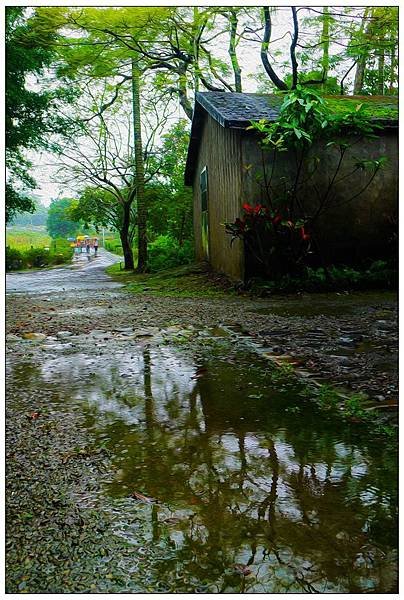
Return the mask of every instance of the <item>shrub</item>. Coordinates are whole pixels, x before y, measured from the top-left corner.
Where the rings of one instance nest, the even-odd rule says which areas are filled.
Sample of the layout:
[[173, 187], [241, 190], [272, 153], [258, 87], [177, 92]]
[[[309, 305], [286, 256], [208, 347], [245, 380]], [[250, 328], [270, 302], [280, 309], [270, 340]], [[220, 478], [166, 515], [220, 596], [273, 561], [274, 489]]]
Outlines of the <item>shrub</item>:
[[39, 268], [54, 265], [64, 264], [70, 262], [73, 254], [73, 250], [67, 240], [63, 239], [59, 239], [54, 241], [49, 249], [41, 248], [31, 248], [24, 251], [20, 251], [14, 248], [6, 247], [6, 270], [9, 271], [30, 268]]
[[344, 290], [395, 289], [398, 283], [398, 272], [395, 267], [382, 260], [374, 261], [367, 269], [356, 269], [345, 266], [329, 266], [328, 271], [328, 277], [325, 269], [321, 267], [316, 269], [306, 267], [301, 277], [295, 277], [288, 274], [276, 280], [267, 280], [255, 278], [250, 281], [251, 292], [262, 295], [279, 292], [284, 293], [305, 292], [320, 292]]
[[28, 250], [24, 253], [25, 257], [25, 261], [28, 267], [38, 268], [49, 265], [50, 260], [49, 251], [47, 251], [43, 248], [33, 248]]
[[14, 248], [10, 248], [8, 245], [6, 248], [6, 271], [17, 270], [24, 268], [24, 255], [25, 254]]
[[105, 249], [115, 254], [122, 256], [123, 254], [122, 246], [118, 239], [113, 239], [109, 240], [105, 239], [104, 245]]
[[180, 246], [177, 241], [168, 235], [161, 235], [149, 245], [149, 265], [151, 271], [157, 271], [191, 263], [194, 259], [194, 253], [192, 241], [187, 240]]

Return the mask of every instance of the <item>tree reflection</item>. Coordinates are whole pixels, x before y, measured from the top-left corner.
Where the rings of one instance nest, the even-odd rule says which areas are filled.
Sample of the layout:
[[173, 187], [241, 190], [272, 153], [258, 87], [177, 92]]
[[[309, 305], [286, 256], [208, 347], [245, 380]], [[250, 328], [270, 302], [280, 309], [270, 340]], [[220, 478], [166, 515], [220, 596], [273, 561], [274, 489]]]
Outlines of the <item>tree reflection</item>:
[[[164, 370], [157, 351], [145, 346], [139, 358], [139, 383], [127, 388], [124, 395], [114, 397], [115, 405], [126, 408], [103, 423], [101, 434], [115, 453], [119, 475], [109, 487], [111, 495], [124, 496], [135, 490], [159, 501], [150, 507], [150, 530], [154, 544], [166, 539], [176, 545], [176, 555], [159, 566], [158, 578], [168, 582], [178, 577], [215, 586], [217, 591], [291, 592], [392, 591], [394, 584], [392, 549], [395, 545], [395, 493], [391, 491], [395, 465], [387, 451], [365, 443], [346, 430], [306, 409], [303, 416], [284, 412], [287, 395], [271, 389], [264, 375], [248, 388], [234, 384], [242, 378], [252, 378], [250, 365], [242, 371], [241, 366], [211, 361], [202, 377], [193, 380], [189, 375], [185, 386], [181, 363]], [[103, 388], [98, 384], [97, 393]]]

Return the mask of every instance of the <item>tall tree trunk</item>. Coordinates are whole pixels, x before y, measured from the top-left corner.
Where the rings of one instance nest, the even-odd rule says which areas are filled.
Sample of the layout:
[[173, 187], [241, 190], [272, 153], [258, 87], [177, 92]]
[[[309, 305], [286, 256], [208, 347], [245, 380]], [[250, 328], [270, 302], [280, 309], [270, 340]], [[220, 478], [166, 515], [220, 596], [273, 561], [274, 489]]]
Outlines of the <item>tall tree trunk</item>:
[[377, 94], [382, 95], [384, 94], [384, 82], [385, 60], [385, 56], [384, 51], [382, 48], [378, 57], [378, 67], [377, 88]]
[[198, 42], [199, 34], [199, 29], [198, 25], [199, 17], [199, 11], [198, 7], [194, 6], [193, 10], [194, 28], [193, 41], [194, 67], [194, 87], [195, 95], [199, 90], [199, 81], [200, 77], [199, 60], [199, 40]]
[[264, 35], [263, 40], [261, 46], [261, 60], [265, 70], [271, 80], [278, 89], [286, 91], [289, 89], [286, 83], [278, 77], [272, 66], [269, 61], [268, 56], [268, 50], [271, 37], [272, 29], [272, 22], [271, 17], [270, 10], [268, 6], [263, 8], [264, 22]]
[[394, 89], [395, 79], [396, 54], [396, 48], [394, 45], [390, 53], [390, 59], [389, 80], [389, 93], [392, 94]]
[[354, 82], [353, 94], [361, 94], [363, 86], [367, 59], [368, 57], [368, 51], [366, 47], [366, 37], [368, 37], [370, 25], [369, 23], [366, 27], [366, 20], [368, 16], [370, 11], [370, 7], [366, 7], [363, 15], [359, 31], [358, 39], [364, 35], [364, 47], [358, 58], [357, 63]]
[[138, 251], [138, 257], [137, 272], [145, 272], [147, 269], [147, 210], [144, 187], [144, 169], [142, 145], [141, 132], [140, 107], [140, 78], [138, 69], [134, 58], [133, 57], [131, 62], [132, 72], [132, 103], [133, 117], [134, 139], [135, 161], [136, 192], [137, 210]]
[[178, 91], [180, 104], [188, 118], [192, 121], [193, 115], [193, 108], [187, 94], [187, 86], [186, 71], [186, 67], [180, 69], [178, 80]]
[[327, 82], [330, 63], [329, 56], [329, 48], [330, 44], [329, 27], [330, 23], [329, 8], [328, 6], [324, 6], [323, 11], [323, 22], [322, 27], [321, 42], [323, 49], [323, 54], [321, 63], [322, 65], [322, 77], [323, 81], [322, 86], [322, 90], [326, 91]]
[[236, 51], [237, 42], [236, 41], [238, 21], [237, 16], [236, 10], [233, 8], [229, 10], [230, 34], [229, 50], [228, 50], [234, 74], [235, 88], [235, 92], [242, 92], [241, 68], [240, 67]]
[[119, 231], [124, 258], [124, 270], [134, 270], [134, 263], [132, 246], [130, 240], [129, 232], [130, 224], [130, 203], [124, 201], [123, 206], [123, 216], [122, 223], [121, 227]]
[[296, 88], [298, 81], [298, 65], [296, 57], [296, 48], [298, 40], [299, 31], [299, 27], [296, 7], [291, 7], [294, 29], [292, 38], [292, 42], [290, 48], [291, 63], [292, 69], [292, 89]]

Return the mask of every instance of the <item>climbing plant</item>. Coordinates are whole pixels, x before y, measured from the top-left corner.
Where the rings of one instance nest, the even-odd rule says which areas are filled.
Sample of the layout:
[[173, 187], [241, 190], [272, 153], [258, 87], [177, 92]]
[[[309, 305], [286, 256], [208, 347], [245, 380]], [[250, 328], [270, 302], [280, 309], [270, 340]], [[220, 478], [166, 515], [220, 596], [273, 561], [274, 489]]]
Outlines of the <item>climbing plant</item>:
[[[263, 197], [261, 203], [254, 207], [246, 202], [243, 206], [243, 215], [231, 223], [225, 223], [226, 232], [233, 237], [243, 239], [248, 251], [270, 276], [299, 271], [306, 265], [306, 260], [309, 255], [315, 254], [319, 263], [326, 268], [318, 235], [320, 218], [332, 208], [354, 201], [367, 189], [387, 159], [382, 156], [375, 160], [355, 155], [355, 149], [362, 139], [374, 137], [378, 126], [363, 104], [357, 103], [341, 111], [331, 110], [325, 99], [312, 89], [297, 85], [296, 89], [286, 94], [277, 120], [273, 122], [262, 120], [252, 123], [249, 128], [259, 133], [262, 152], [262, 181]], [[327, 185], [318, 186], [315, 182], [315, 176], [332, 155], [334, 162]], [[279, 155], [287, 151], [290, 158], [287, 176], [278, 169]], [[337, 191], [339, 182], [352, 182], [350, 195], [341, 199]], [[366, 172], [365, 180], [356, 176], [361, 172]]]

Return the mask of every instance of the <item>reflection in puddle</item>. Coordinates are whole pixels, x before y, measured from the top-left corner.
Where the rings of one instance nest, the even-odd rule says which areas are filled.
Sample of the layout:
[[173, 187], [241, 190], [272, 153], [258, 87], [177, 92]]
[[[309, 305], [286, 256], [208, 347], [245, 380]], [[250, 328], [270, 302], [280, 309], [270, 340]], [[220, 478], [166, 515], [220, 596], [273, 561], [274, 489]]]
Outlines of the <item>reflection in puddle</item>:
[[[266, 364], [245, 353], [226, 362], [218, 359], [196, 361], [175, 348], [132, 345], [130, 351], [106, 351], [97, 357], [86, 353], [47, 359], [34, 375], [30, 365], [14, 369], [14, 377], [21, 385], [55, 389], [55, 402], [70, 403], [73, 409], [84, 412], [89, 433], [110, 449], [114, 464], [113, 479], [105, 485], [106, 502], [125, 503], [126, 510], [137, 510], [149, 528], [149, 542], [167, 548], [167, 558], [156, 566], [159, 583], [185, 585], [199, 591], [230, 592], [393, 592], [395, 584], [395, 464], [388, 451], [361, 438], [345, 425], [326, 420], [307, 405], [299, 416], [285, 410], [299, 390], [282, 391], [271, 386]], [[135, 544], [136, 529], [125, 526], [125, 514], [123, 510], [116, 533]], [[130, 497], [135, 492], [153, 500], [142, 504]]]

